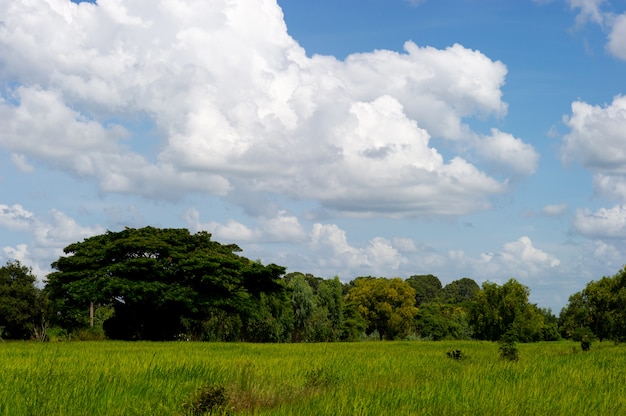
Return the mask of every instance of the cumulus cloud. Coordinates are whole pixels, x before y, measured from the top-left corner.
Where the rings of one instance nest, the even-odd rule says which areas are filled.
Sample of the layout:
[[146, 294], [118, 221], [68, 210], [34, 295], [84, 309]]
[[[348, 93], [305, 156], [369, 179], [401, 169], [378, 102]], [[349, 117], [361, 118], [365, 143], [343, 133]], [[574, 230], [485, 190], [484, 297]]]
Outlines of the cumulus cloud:
[[626, 201], [626, 150], [623, 145], [626, 137], [626, 96], [616, 96], [610, 105], [599, 106], [577, 101], [572, 104], [572, 114], [564, 119], [566, 125], [570, 128], [570, 132], [563, 137], [561, 156], [564, 163], [577, 162], [594, 173], [593, 185], [596, 193], [600, 196]]
[[562, 157], [565, 162], [572, 161], [577, 161], [586, 167], [596, 171], [619, 173], [626, 173], [626, 149], [623, 144], [626, 130], [626, 96], [616, 96], [611, 104], [603, 106], [589, 104], [578, 100], [572, 104], [572, 115], [564, 119], [565, 123], [571, 130], [563, 139]]
[[541, 267], [557, 267], [561, 262], [555, 257], [541, 250], [534, 247], [532, 242], [529, 237], [524, 236], [514, 242], [506, 243], [503, 250], [502, 254], [506, 261], [510, 263], [524, 264], [531, 269], [535, 269]]
[[[381, 50], [350, 55], [344, 60], [306, 53], [289, 34], [276, 0], [161, 1], [158, 5], [146, 0], [128, 2], [102, 0], [95, 4], [55, 0], [36, 3], [23, 1], [0, 2], [0, 77], [14, 87], [0, 95], [0, 146], [22, 158], [97, 181], [104, 192], [135, 194], [156, 198], [177, 198], [189, 191], [224, 196], [235, 193], [241, 188], [252, 193], [278, 193], [295, 199], [316, 201], [325, 208], [353, 215], [453, 215], [489, 208], [489, 196], [506, 190], [506, 186], [467, 161], [462, 153], [446, 161], [430, 142], [431, 136], [475, 145], [475, 135], [464, 121], [466, 117], [506, 115], [501, 89], [507, 72], [505, 65], [458, 44], [442, 50], [406, 42], [403, 52]], [[529, 144], [500, 131], [480, 143], [479, 153], [519, 175], [534, 173], [537, 155]], [[144, 117], [153, 125], [158, 137], [147, 137], [125, 126], [125, 118]]]
[[215, 240], [219, 241], [253, 243], [258, 242], [271, 242], [292, 243], [303, 242], [309, 239], [307, 234], [296, 216], [290, 215], [283, 211], [279, 211], [275, 217], [261, 217], [257, 219], [258, 226], [252, 228], [240, 222], [231, 219], [224, 223], [213, 221], [203, 223], [200, 219], [200, 214], [196, 208], [190, 208], [184, 213], [184, 218], [189, 228], [194, 232], [201, 231], [207, 231], [211, 233]]
[[601, 262], [605, 265], [609, 267], [615, 268], [619, 268], [623, 267], [623, 252], [614, 245], [600, 240], [597, 240], [593, 242], [594, 247], [593, 254], [596, 259]]
[[41, 217], [16, 204], [12, 206], [0, 204], [0, 228], [22, 231], [31, 235], [31, 240], [27, 243], [20, 243], [13, 247], [9, 246], [2, 247], [2, 251], [7, 260], [15, 259], [32, 268], [34, 273], [41, 279], [50, 271], [49, 265], [63, 254], [63, 248], [70, 244], [104, 232], [104, 228], [97, 226], [88, 227], [82, 226], [65, 214], [57, 210], [50, 211], [48, 215]]
[[517, 138], [510, 134], [502, 132], [497, 129], [492, 129], [490, 136], [484, 136], [480, 141], [480, 145], [477, 146], [479, 153], [484, 159], [500, 168], [513, 174], [524, 175], [530, 175], [535, 173], [537, 169], [539, 158], [539, 153], [530, 145]]
[[10, 230], [25, 231], [31, 228], [33, 223], [36, 221], [33, 213], [25, 209], [20, 204], [15, 204], [11, 206], [4, 204], [0, 204], [0, 227], [6, 228]]
[[599, 196], [611, 199], [616, 199], [623, 202], [626, 202], [626, 176], [617, 174], [606, 174], [598, 173], [593, 176], [593, 185], [595, 193]]
[[312, 249], [316, 254], [318, 259], [318, 266], [327, 269], [333, 269], [342, 271], [350, 270], [354, 273], [360, 271], [362, 275], [378, 275], [388, 277], [393, 276], [407, 260], [389, 240], [381, 237], [376, 237], [369, 241], [368, 245], [363, 248], [354, 247], [348, 243], [346, 232], [334, 224], [323, 224], [317, 223], [313, 225], [310, 235]]
[[601, 239], [606, 238], [626, 238], [626, 205], [617, 205], [610, 208], [601, 208], [594, 212], [588, 209], [577, 209], [573, 224], [576, 231], [585, 237]]
[[543, 278], [549, 273], [561, 265], [561, 261], [555, 256], [535, 246], [528, 236], [522, 236], [518, 240], [504, 243], [499, 251], [489, 252], [484, 252], [474, 258], [459, 250], [453, 250], [448, 253], [448, 258], [457, 264], [459, 271], [465, 275], [474, 276], [480, 280], [505, 281], [512, 277], [519, 279], [534, 279]]

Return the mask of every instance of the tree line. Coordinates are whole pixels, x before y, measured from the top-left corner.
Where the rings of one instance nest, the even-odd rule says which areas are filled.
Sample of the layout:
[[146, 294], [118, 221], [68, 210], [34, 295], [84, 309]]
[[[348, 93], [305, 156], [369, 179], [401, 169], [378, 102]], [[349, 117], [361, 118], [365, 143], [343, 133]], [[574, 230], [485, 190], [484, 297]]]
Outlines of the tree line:
[[474, 339], [498, 341], [504, 338], [524, 342], [588, 337], [619, 340], [626, 338], [626, 314], [621, 307], [626, 299], [626, 268], [614, 276], [590, 282], [583, 291], [572, 295], [558, 318], [551, 311], [529, 302], [530, 290], [513, 278], [501, 285], [489, 281], [479, 285], [471, 278], [463, 278], [444, 285], [435, 275], [415, 275], [406, 279], [369, 276], [360, 276], [345, 284], [337, 276], [327, 279], [300, 272], [287, 273], [286, 268], [275, 264], [266, 265], [243, 257], [237, 245], [216, 243], [206, 231], [192, 234], [186, 229], [164, 229], [145, 227], [101, 234], [67, 246], [62, 256], [52, 264], [53, 272], [48, 275], [43, 288], [38, 288], [32, 271], [17, 261], [10, 261], [0, 269], [0, 339], [90, 339], [279, 342], [319, 342], [409, 339]]

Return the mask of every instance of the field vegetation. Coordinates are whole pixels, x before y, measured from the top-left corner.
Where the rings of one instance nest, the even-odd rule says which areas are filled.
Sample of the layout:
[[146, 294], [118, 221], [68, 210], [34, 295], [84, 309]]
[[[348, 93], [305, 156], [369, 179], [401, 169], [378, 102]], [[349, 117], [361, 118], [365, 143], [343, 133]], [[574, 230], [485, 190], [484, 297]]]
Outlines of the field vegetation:
[[[594, 343], [589, 351], [583, 353], [578, 342], [567, 341], [518, 344], [519, 356], [514, 362], [500, 357], [498, 343], [483, 341], [417, 341], [293, 344], [210, 343], [193, 342], [135, 342], [105, 341], [101, 342], [0, 342], [0, 415], [184, 415], [207, 414], [304, 415], [532, 415], [626, 414], [626, 347], [612, 342]], [[450, 358], [447, 352], [461, 350], [460, 359]]]

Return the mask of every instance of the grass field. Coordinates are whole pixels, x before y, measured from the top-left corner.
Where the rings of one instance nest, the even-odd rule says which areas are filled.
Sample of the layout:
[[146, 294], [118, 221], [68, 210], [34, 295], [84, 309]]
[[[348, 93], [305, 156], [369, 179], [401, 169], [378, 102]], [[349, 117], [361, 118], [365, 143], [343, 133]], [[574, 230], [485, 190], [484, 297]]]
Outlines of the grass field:
[[[626, 346], [595, 342], [590, 352], [582, 353], [578, 344], [571, 342], [519, 344], [520, 358], [516, 363], [499, 359], [498, 344], [472, 341], [428, 342], [412, 341], [320, 344], [152, 343], [94, 342], [43, 343], [15, 342], [0, 343], [0, 415], [194, 415], [193, 404], [203, 403], [198, 390], [206, 387], [205, 397], [227, 402], [212, 414], [302, 415], [626, 415]], [[459, 361], [447, 358], [446, 351], [459, 348], [465, 356]]]

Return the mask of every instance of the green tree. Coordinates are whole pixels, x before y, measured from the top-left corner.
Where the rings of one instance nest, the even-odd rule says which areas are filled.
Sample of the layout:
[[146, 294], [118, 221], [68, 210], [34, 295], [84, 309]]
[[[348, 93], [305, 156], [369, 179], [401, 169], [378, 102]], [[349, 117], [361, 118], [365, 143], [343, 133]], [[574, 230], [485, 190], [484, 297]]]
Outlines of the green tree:
[[416, 327], [418, 333], [421, 337], [435, 340], [450, 339], [470, 339], [471, 335], [471, 330], [468, 323], [467, 312], [463, 307], [449, 304], [442, 304], [435, 302], [430, 302], [422, 305], [419, 309], [415, 319]]
[[325, 342], [340, 341], [344, 327], [344, 301], [342, 291], [342, 284], [337, 276], [332, 279], [321, 280], [317, 285], [314, 296], [314, 310], [310, 324], [309, 333], [309, 337], [312, 341], [321, 342]]
[[0, 338], [17, 339], [28, 339], [33, 336], [36, 326], [41, 324], [43, 318], [40, 291], [35, 287], [36, 278], [32, 273], [31, 269], [23, 265], [18, 260], [7, 262], [5, 266], [0, 267]]
[[416, 301], [415, 306], [419, 307], [422, 304], [437, 300], [443, 295], [441, 282], [437, 276], [431, 274], [427, 275], [414, 275], [409, 277], [406, 281], [415, 291], [415, 297]]
[[560, 318], [561, 329], [567, 337], [571, 337], [578, 333], [586, 332], [586, 328], [590, 329], [599, 340], [608, 339], [619, 341], [626, 340], [626, 311], [623, 307], [626, 303], [626, 267], [613, 276], [589, 282], [582, 291], [571, 296], [568, 304], [561, 313]]
[[591, 322], [587, 300], [580, 291], [570, 296], [568, 304], [562, 310], [559, 316], [559, 329], [562, 336], [569, 339], [585, 328], [589, 329]]
[[551, 308], [540, 308], [539, 311], [543, 317], [543, 321], [544, 325], [542, 329], [542, 340], [547, 341], [557, 341], [561, 339], [559, 331], [558, 319], [552, 312]]
[[[50, 274], [45, 289], [59, 317], [59, 324], [71, 330], [85, 325], [84, 317], [90, 303], [113, 306], [115, 314], [103, 324], [109, 337], [123, 339], [173, 339], [191, 327], [200, 328], [203, 322], [212, 321], [223, 323], [223, 316], [237, 315], [241, 321], [248, 317], [261, 293], [272, 293], [283, 289], [280, 280], [286, 269], [272, 264], [266, 266], [238, 255], [240, 248], [235, 245], [225, 245], [212, 241], [210, 233], [202, 232], [191, 235], [187, 229], [162, 229], [147, 227], [139, 229], [127, 228], [119, 232], [108, 232], [70, 245], [64, 249], [65, 254], [51, 265], [56, 270]], [[229, 339], [236, 339], [243, 324], [235, 320], [231, 324]]]
[[358, 305], [359, 312], [368, 323], [366, 331], [369, 336], [374, 330], [378, 332], [380, 339], [393, 339], [405, 337], [410, 333], [414, 316], [418, 312], [415, 306], [415, 290], [405, 281], [400, 278], [361, 278], [355, 280], [346, 297], [346, 301]]
[[315, 304], [313, 290], [305, 278], [303, 274], [297, 274], [291, 278], [288, 284], [291, 294], [291, 299], [293, 310], [294, 323], [292, 341], [295, 342], [308, 341], [306, 336], [309, 325], [313, 316]]
[[259, 298], [249, 317], [245, 322], [243, 339], [253, 342], [284, 342], [291, 341], [294, 327], [294, 319], [291, 301], [286, 290], [280, 292], [268, 294], [262, 292]]
[[472, 301], [480, 289], [479, 285], [473, 280], [469, 278], [463, 278], [451, 282], [443, 288], [444, 299], [446, 303], [453, 304], [457, 304]]
[[541, 339], [544, 324], [542, 314], [536, 305], [529, 303], [528, 299], [530, 292], [528, 288], [513, 279], [511, 279], [501, 286], [490, 282], [483, 283], [482, 289], [476, 296], [470, 308], [470, 322], [475, 338], [496, 341], [500, 340], [506, 332], [508, 337], [515, 336], [517, 341], [526, 342], [535, 341]]

